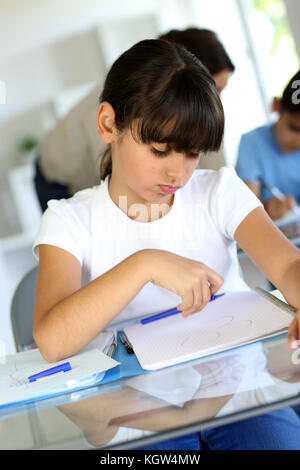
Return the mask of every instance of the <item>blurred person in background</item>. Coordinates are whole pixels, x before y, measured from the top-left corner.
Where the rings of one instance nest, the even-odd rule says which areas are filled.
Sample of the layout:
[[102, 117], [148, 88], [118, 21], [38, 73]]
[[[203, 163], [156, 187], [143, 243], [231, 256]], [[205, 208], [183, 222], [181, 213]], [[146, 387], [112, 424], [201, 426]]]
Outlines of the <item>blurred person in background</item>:
[[243, 135], [240, 142], [236, 169], [238, 174], [255, 194], [262, 200], [265, 209], [272, 219], [278, 219], [284, 216], [298, 204], [300, 204], [300, 69], [289, 81], [285, 88], [281, 97], [275, 97], [272, 104], [272, 110], [278, 113], [278, 117], [275, 123], [261, 126]]

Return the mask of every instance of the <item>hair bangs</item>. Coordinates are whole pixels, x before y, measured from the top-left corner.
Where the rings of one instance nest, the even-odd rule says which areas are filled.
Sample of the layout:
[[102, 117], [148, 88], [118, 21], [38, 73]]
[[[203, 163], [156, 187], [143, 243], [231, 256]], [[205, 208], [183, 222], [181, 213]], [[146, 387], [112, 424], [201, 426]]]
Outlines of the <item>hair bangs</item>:
[[[218, 150], [222, 142], [224, 127], [224, 116], [222, 107], [216, 103], [217, 93], [213, 98], [206, 93], [207, 84], [197, 83], [189, 71], [184, 68], [176, 71], [170, 79], [168, 85], [155, 94], [143, 108], [138, 110], [135, 121], [137, 125], [131, 125], [131, 131], [134, 138], [145, 143], [153, 142], [168, 143], [175, 151], [190, 154]], [[149, 102], [153, 104], [150, 107]]]

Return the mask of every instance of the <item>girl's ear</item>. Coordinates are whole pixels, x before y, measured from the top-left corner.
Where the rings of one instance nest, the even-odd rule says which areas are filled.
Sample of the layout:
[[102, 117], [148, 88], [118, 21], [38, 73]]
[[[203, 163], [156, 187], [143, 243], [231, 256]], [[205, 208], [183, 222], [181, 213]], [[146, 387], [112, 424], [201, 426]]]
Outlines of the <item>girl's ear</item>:
[[97, 114], [97, 125], [98, 131], [101, 137], [104, 142], [109, 144], [115, 141], [118, 133], [115, 124], [115, 113], [113, 108], [110, 103], [106, 102], [102, 102], [99, 106]]
[[278, 112], [278, 114], [281, 110], [281, 99], [277, 97], [274, 97], [273, 100], [271, 110], [272, 108], [272, 112]]

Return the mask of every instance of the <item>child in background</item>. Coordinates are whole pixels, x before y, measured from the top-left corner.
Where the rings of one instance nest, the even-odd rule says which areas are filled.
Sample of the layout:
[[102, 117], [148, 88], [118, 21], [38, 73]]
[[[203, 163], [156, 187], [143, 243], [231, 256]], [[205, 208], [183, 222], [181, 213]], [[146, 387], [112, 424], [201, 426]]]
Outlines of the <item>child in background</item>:
[[[248, 186], [262, 201], [266, 210], [272, 219], [279, 219], [300, 203], [300, 70], [290, 80], [285, 89], [281, 98], [274, 98], [272, 110], [279, 113], [279, 117], [275, 124], [269, 124], [255, 129], [243, 135], [240, 142], [236, 169], [238, 174]], [[279, 190], [282, 194], [270, 191], [270, 186]]]
[[[57, 361], [74, 354], [91, 342], [101, 331], [124, 320], [134, 321], [138, 317], [177, 306], [184, 317], [202, 310], [216, 292], [248, 289], [239, 274], [236, 241], [283, 294], [289, 303], [300, 309], [300, 252], [287, 240], [270, 220], [256, 197], [236, 175], [232, 168], [194, 171], [203, 153], [218, 150], [222, 140], [224, 125], [224, 112], [213, 79], [197, 58], [180, 46], [161, 40], [146, 40], [138, 43], [119, 57], [108, 73], [100, 100], [97, 119], [98, 130], [102, 140], [111, 146], [110, 158], [102, 160], [102, 183], [98, 186], [81, 191], [68, 200], [50, 201], [42, 219], [40, 229], [33, 248], [39, 262], [33, 329], [35, 341], [46, 360]], [[260, 417], [252, 418], [251, 422], [256, 431], [249, 437], [243, 438], [244, 421], [230, 426], [230, 431], [224, 426], [224, 433], [216, 448], [300, 448], [300, 429], [297, 415], [285, 410], [279, 413], [287, 422], [283, 433], [281, 421], [270, 413], [270, 431], [267, 438], [264, 428], [260, 426]], [[300, 314], [299, 310], [289, 329], [289, 341], [292, 348], [297, 344]], [[271, 438], [272, 432], [280, 437], [275, 440]]]

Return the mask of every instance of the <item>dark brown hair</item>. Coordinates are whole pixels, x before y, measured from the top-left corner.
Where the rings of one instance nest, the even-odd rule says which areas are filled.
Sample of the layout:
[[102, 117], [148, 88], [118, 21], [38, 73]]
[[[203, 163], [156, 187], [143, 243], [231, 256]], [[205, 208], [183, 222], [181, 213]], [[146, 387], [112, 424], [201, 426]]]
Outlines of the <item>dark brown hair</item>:
[[[130, 128], [134, 138], [141, 143], [160, 142], [167, 143], [178, 152], [182, 152], [188, 154], [218, 150], [221, 144], [224, 130], [224, 114], [222, 105], [212, 77], [207, 70], [195, 56], [179, 45], [163, 40], [145, 40], [136, 44], [124, 53], [115, 61], [107, 75], [99, 102], [109, 101], [115, 112], [115, 122], [117, 129], [121, 132]], [[108, 149], [102, 158], [100, 170], [102, 180], [112, 171], [111, 155]]]
[[216, 74], [222, 71], [227, 70], [234, 72], [235, 68], [224, 47], [214, 32], [207, 29], [189, 28], [182, 31], [180, 30], [172, 30], [160, 36], [159, 38], [180, 44], [197, 57], [207, 68], [212, 75]]
[[281, 111], [287, 111], [291, 113], [300, 113], [300, 69], [289, 81], [284, 90], [282, 95], [281, 102]]

